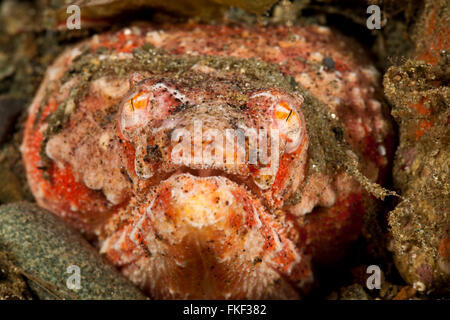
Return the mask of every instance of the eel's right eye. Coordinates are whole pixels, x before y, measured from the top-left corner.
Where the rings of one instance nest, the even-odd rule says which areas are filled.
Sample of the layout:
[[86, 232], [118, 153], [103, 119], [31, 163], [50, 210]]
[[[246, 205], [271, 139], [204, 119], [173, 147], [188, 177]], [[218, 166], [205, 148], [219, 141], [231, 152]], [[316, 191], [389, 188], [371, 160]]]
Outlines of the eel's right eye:
[[139, 110], [146, 108], [148, 104], [149, 100], [148, 94], [147, 94], [144, 92], [140, 92], [132, 97], [128, 102], [128, 106], [130, 111], [134, 112], [136, 109]]
[[133, 93], [128, 96], [122, 103], [120, 110], [119, 124], [122, 135], [129, 140], [134, 140], [136, 133], [141, 132], [139, 129], [149, 125], [152, 126], [157, 126], [159, 122], [167, 118], [179, 104], [187, 101], [183, 94], [174, 88], [162, 82], [153, 83], [149, 82], [140, 84], [138, 88], [135, 88]]
[[147, 91], [142, 91], [138, 93], [127, 98], [123, 103], [120, 118], [120, 128], [123, 135], [128, 137], [130, 132], [146, 124], [149, 120], [148, 105], [153, 94]]

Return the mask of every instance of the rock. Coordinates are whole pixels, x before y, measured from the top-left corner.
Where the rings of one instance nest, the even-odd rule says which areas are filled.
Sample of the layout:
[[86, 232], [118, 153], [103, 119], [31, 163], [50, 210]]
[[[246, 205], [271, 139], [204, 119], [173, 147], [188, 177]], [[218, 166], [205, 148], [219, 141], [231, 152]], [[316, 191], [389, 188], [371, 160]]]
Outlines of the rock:
[[[130, 0], [126, 1], [116, 0], [97, 1], [93, 0], [88, 0], [79, 4], [81, 15], [81, 28], [97, 26], [110, 23], [119, 17], [123, 17], [125, 12], [138, 12], [144, 10], [149, 10], [169, 12], [175, 15], [186, 17], [195, 17], [197, 19], [207, 20], [211, 18], [220, 18], [228, 8], [233, 7], [240, 8], [252, 13], [262, 14], [268, 10], [277, 0], [179, 0], [175, 1], [159, 0]], [[47, 24], [51, 28], [66, 29], [66, 21], [70, 15], [67, 12], [67, 5], [65, 4], [53, 9], [45, 8], [48, 17], [51, 17]]]
[[210, 1], [213, 2], [227, 6], [231, 6], [238, 7], [253, 13], [257, 13], [261, 14], [268, 10], [277, 0], [214, 0]]
[[4, 142], [8, 137], [10, 132], [13, 127], [15, 121], [20, 114], [26, 107], [26, 101], [22, 99], [18, 99], [10, 97], [4, 96], [0, 96], [0, 115], [1, 113], [0, 122], [0, 144]]
[[22, 187], [18, 178], [17, 177], [4, 162], [0, 162], [0, 178], [2, 182], [0, 185], [0, 204], [2, 204], [19, 201], [24, 199], [23, 190], [22, 192]]
[[394, 300], [407, 300], [415, 296], [415, 295], [417, 291], [413, 288], [409, 286], [404, 286], [399, 292], [393, 299]]
[[419, 293], [450, 293], [450, 173], [448, 160], [450, 156], [450, 128], [448, 124], [450, 99], [450, 89], [448, 85], [450, 78], [450, 45], [448, 35], [448, 26], [450, 22], [450, 10], [447, 1], [427, 1], [416, 26], [416, 48], [412, 58], [402, 65], [389, 68], [384, 78], [385, 93], [392, 106], [392, 113], [399, 126], [399, 146], [396, 153], [393, 173], [395, 186], [402, 196], [402, 200], [389, 215], [389, 222], [393, 236], [392, 247], [397, 268], [405, 281]]
[[28, 290], [27, 285], [22, 275], [18, 269], [10, 262], [6, 253], [4, 252], [0, 252], [0, 300], [20, 300], [31, 299], [31, 295]]
[[19, 149], [22, 135], [16, 132], [8, 142], [1, 146], [0, 151], [0, 181], [3, 181], [0, 185], [0, 205], [14, 202], [27, 200], [28, 201], [33, 201], [34, 199], [29, 188], [26, 178], [25, 169], [23, 165], [21, 154]]
[[343, 288], [341, 288], [339, 298], [339, 300], [372, 300], [368, 293], [366, 293], [366, 292], [362, 286], [358, 284], [354, 284]]
[[[6, 251], [11, 257], [13, 263], [24, 274], [31, 289], [36, 296], [41, 299], [145, 299], [146, 297], [114, 268], [106, 262], [90, 244], [77, 232], [53, 214], [31, 203], [21, 202], [0, 206], [0, 251]], [[78, 290], [76, 277], [79, 269], [80, 280]], [[68, 285], [75, 285], [74, 289], [69, 289]]]

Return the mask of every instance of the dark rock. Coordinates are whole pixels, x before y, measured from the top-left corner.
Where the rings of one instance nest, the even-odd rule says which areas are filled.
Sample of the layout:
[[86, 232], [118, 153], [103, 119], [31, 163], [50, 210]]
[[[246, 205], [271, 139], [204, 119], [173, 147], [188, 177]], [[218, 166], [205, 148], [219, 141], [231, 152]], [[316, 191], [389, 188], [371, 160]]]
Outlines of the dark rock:
[[[80, 234], [55, 215], [32, 204], [24, 202], [0, 206], [0, 251], [5, 251], [10, 255], [14, 265], [22, 271], [33, 293], [40, 299], [145, 299], [144, 295], [112, 266], [107, 263], [99, 254]], [[77, 282], [70, 282], [76, 272], [70, 269], [71, 265], [80, 270], [80, 289], [69, 289], [67, 284]]]
[[27, 285], [22, 275], [18, 269], [10, 262], [6, 253], [4, 252], [0, 252], [0, 300], [20, 300], [31, 299], [31, 295], [28, 290]]
[[357, 284], [354, 284], [347, 287], [341, 288], [340, 295], [340, 300], [372, 300], [370, 296], [369, 296], [361, 285]]
[[21, 183], [17, 177], [10, 169], [6, 164], [0, 161], [0, 178], [2, 182], [0, 185], [0, 204], [4, 204], [12, 202], [24, 200], [24, 195], [22, 189]]
[[417, 32], [414, 36], [416, 47], [411, 57], [401, 65], [390, 67], [384, 75], [384, 88], [385, 94], [392, 107], [392, 114], [398, 125], [399, 143], [394, 161], [393, 176], [394, 186], [402, 196], [402, 200], [389, 215], [389, 223], [392, 236], [391, 248], [394, 256], [394, 260], [400, 274], [407, 283], [420, 294], [450, 294], [450, 172], [449, 167], [450, 147], [450, 128], [448, 124], [450, 99], [450, 58], [447, 53], [448, 43], [448, 27], [450, 19], [450, 8], [446, 0], [427, 0], [417, 23], [416, 28]]
[[330, 57], [325, 57], [322, 62], [323, 65], [327, 70], [334, 71], [335, 65], [335, 61]]
[[22, 99], [12, 98], [13, 97], [2, 96], [0, 99], [0, 143], [5, 142], [14, 125], [14, 123], [21, 112], [25, 109], [26, 105], [26, 101]]

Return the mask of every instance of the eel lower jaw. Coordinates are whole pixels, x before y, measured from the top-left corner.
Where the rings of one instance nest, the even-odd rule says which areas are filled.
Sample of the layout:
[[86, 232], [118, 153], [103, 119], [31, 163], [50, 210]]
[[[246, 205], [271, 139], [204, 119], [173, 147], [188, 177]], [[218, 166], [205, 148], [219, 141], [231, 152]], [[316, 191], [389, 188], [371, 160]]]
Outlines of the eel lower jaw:
[[121, 266], [123, 272], [142, 288], [156, 298], [222, 299], [227, 298], [298, 298], [298, 290], [311, 281], [312, 277], [309, 260], [288, 236], [284, 225], [277, 220], [247, 188], [213, 172], [201, 171], [195, 176], [187, 172], [173, 174], [153, 187], [146, 200], [140, 204], [131, 223], [111, 236], [103, 243], [102, 250], [115, 264]]

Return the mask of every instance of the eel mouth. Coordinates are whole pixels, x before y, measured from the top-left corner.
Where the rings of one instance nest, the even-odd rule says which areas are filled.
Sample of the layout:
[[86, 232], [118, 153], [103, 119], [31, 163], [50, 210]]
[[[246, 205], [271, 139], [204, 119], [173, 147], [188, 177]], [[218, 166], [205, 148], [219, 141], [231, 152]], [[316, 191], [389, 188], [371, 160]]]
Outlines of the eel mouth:
[[155, 298], [223, 299], [228, 298], [298, 298], [300, 288], [312, 281], [308, 257], [304, 256], [295, 243], [288, 235], [288, 228], [266, 209], [259, 199], [252, 194], [244, 184], [239, 184], [214, 172], [204, 170], [193, 174], [186, 172], [177, 172], [151, 188], [151, 192], [146, 195], [147, 201], [139, 203], [134, 222], [107, 239], [101, 250], [120, 267], [124, 273]]
[[269, 205], [265, 199], [262, 191], [254, 181], [246, 176], [235, 174], [233, 174], [223, 170], [214, 168], [204, 169], [199, 169], [186, 166], [183, 166], [174, 171], [168, 172], [161, 172], [155, 175], [150, 179], [148, 181], [148, 186], [152, 189], [159, 188], [166, 180], [174, 179], [178, 176], [188, 175], [194, 178], [198, 178], [201, 180], [207, 180], [207, 178], [223, 178], [239, 186], [253, 197], [259, 200], [264, 207], [264, 208], [269, 209]]

